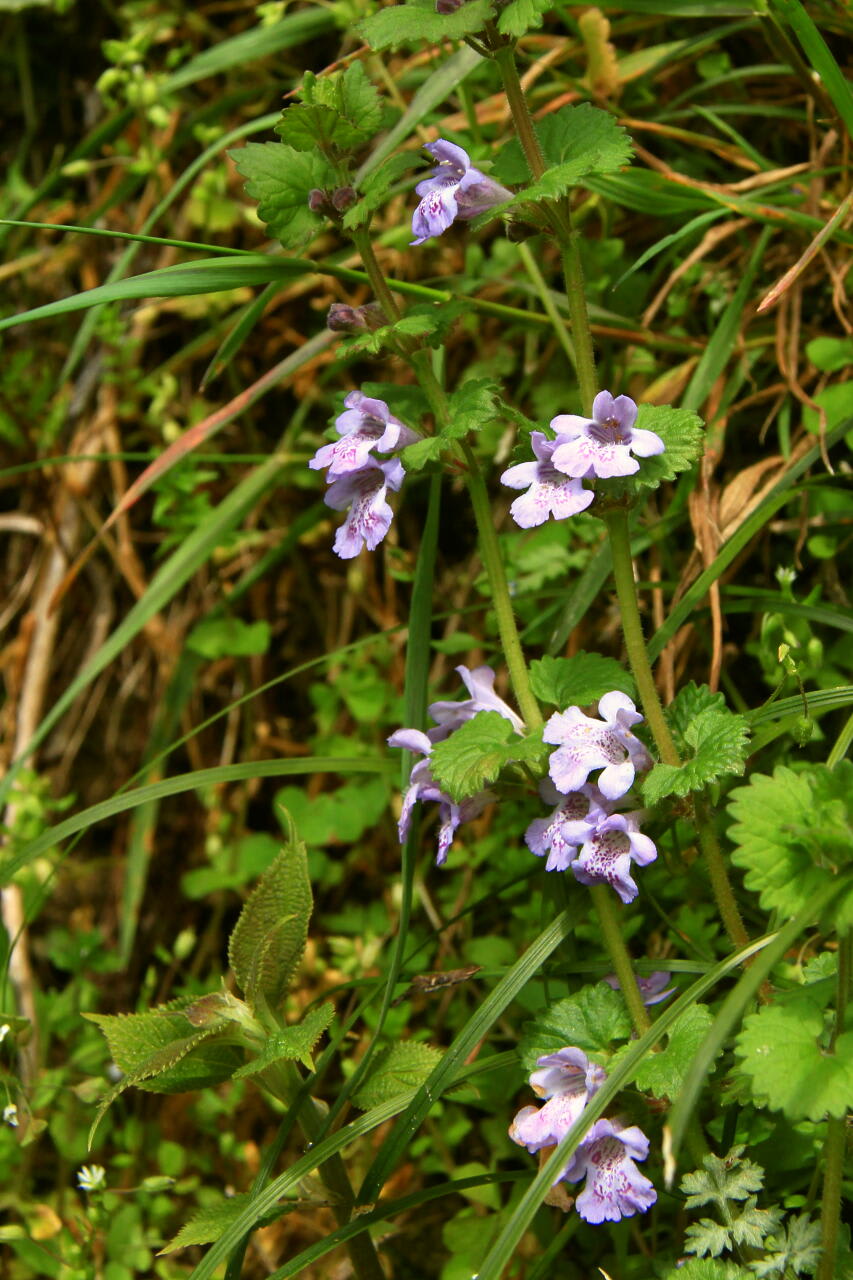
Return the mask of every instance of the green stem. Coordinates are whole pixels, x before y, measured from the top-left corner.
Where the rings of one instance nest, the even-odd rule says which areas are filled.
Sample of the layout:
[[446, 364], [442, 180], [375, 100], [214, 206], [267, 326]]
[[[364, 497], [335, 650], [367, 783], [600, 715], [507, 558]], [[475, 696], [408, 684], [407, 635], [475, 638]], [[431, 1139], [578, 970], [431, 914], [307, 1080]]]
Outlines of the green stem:
[[[573, 229], [570, 202], [565, 198], [553, 205], [546, 206], [550, 223], [560, 245], [575, 356], [575, 364], [584, 410], [591, 413], [598, 386], [579, 246], [579, 233]], [[532, 175], [537, 181], [548, 168], [536, 134], [525, 94], [518, 75], [513, 49], [507, 45], [494, 50], [494, 57], [501, 72], [504, 88], [516, 131]]]
[[[824, 1175], [821, 1214], [822, 1252], [815, 1280], [834, 1280], [841, 1210], [842, 1188], [846, 1147], [846, 1116], [829, 1117], [824, 1149]], [[853, 979], [853, 931], [849, 931], [839, 939], [839, 949], [835, 1024], [832, 1037], [831, 1050], [844, 1030], [844, 1021]]]
[[735, 948], [741, 950], [749, 945], [750, 939], [746, 931], [729, 878], [726, 863], [718, 842], [714, 821], [714, 816], [707, 798], [701, 792], [694, 795], [694, 811], [698, 838], [704, 857], [716, 902], [724, 925]]
[[352, 238], [372, 287], [377, 301], [381, 307], [388, 323], [401, 319], [401, 313], [376, 258], [369, 233], [365, 227], [352, 231]]
[[622, 628], [629, 660], [637, 686], [644, 714], [654, 738], [662, 762], [678, 767], [682, 764], [667, 723], [654, 681], [644, 639], [633, 572], [627, 512], [624, 508], [607, 510], [604, 518], [609, 534], [615, 584], [620, 608]]
[[[318, 1173], [330, 1196], [330, 1205], [339, 1226], [344, 1226], [351, 1221], [355, 1195], [341, 1156], [337, 1152], [319, 1166]], [[367, 1230], [349, 1239], [346, 1246], [357, 1280], [386, 1280], [372, 1238]], [[267, 1088], [286, 1105], [290, 1105], [302, 1082], [294, 1064], [282, 1061], [267, 1069], [262, 1076]], [[298, 1122], [307, 1140], [312, 1143], [320, 1139], [324, 1126], [323, 1106], [311, 1097], [299, 1110]]]
[[638, 986], [632, 962], [624, 942], [617, 913], [610, 888], [603, 884], [590, 885], [590, 892], [598, 917], [603, 937], [634, 1027], [640, 1036], [650, 1028], [651, 1023]]
[[467, 465], [467, 480], [479, 536], [480, 551], [490, 582], [492, 598], [504, 655], [517, 701], [529, 733], [543, 726], [543, 718], [537, 701], [532, 691], [513, 611], [507, 580], [486, 486], [473, 452], [466, 442], [460, 446]]

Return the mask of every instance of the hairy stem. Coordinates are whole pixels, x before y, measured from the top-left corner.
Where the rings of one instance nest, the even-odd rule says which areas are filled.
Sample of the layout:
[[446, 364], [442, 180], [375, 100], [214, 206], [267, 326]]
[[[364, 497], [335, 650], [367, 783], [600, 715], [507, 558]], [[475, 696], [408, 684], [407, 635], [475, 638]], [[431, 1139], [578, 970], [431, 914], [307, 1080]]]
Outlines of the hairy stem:
[[[829, 1117], [824, 1148], [824, 1175], [821, 1211], [821, 1228], [822, 1252], [815, 1280], [834, 1280], [839, 1232], [846, 1145], [846, 1116]], [[836, 1019], [833, 1031], [831, 1050], [844, 1030], [846, 1009], [850, 998], [853, 975], [853, 931], [848, 931], [839, 941], [836, 1011]]]
[[651, 1023], [639, 989], [631, 959], [623, 939], [618, 917], [610, 888], [603, 884], [590, 885], [590, 892], [598, 917], [603, 937], [634, 1027], [639, 1036], [643, 1034], [650, 1028]]
[[740, 950], [749, 945], [750, 939], [743, 922], [729, 878], [726, 863], [718, 842], [712, 809], [704, 795], [698, 792], [694, 797], [694, 809], [698, 840], [704, 856], [712, 888], [722, 921], [735, 948]]
[[[571, 209], [569, 199], [565, 198], [547, 207], [548, 220], [560, 245], [575, 356], [574, 361], [584, 410], [590, 413], [598, 388], [593, 346], [585, 293], [578, 234], [572, 226]], [[504, 87], [516, 131], [533, 178], [539, 180], [548, 166], [538, 140], [524, 91], [519, 78], [513, 50], [507, 45], [495, 49], [494, 56], [501, 73]]]
[[401, 312], [381, 269], [377, 260], [369, 233], [365, 227], [352, 231], [352, 238], [378, 302], [388, 323], [392, 323], [401, 318]]

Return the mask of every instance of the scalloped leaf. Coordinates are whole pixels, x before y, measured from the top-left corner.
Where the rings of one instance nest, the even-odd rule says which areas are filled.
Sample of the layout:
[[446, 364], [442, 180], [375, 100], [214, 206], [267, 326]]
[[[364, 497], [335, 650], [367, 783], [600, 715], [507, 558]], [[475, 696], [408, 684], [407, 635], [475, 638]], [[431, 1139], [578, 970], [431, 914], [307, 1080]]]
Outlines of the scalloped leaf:
[[754, 1280], [754, 1273], [731, 1262], [723, 1262], [716, 1259], [693, 1259], [666, 1273], [664, 1280]]
[[421, 1085], [430, 1075], [443, 1056], [443, 1050], [430, 1045], [414, 1041], [402, 1041], [386, 1047], [377, 1054], [370, 1069], [368, 1077], [353, 1096], [352, 1100], [356, 1106], [363, 1110], [368, 1110]]
[[314, 1070], [312, 1051], [335, 1017], [335, 1007], [328, 1001], [316, 1008], [308, 1012], [301, 1022], [271, 1034], [257, 1057], [233, 1073], [236, 1078], [250, 1077], [260, 1074], [268, 1067], [282, 1060], [300, 1060], [310, 1072]]
[[[733, 790], [727, 810], [735, 821], [728, 834], [736, 846], [731, 861], [746, 872], [745, 887], [758, 894], [763, 911], [778, 911], [786, 919], [807, 908], [809, 902], [846, 868], [853, 858], [853, 762], [841, 761], [832, 771], [826, 765], [814, 765], [800, 772], [779, 765], [772, 776], [754, 774], [747, 785]], [[853, 890], [848, 890], [831, 909], [839, 932], [853, 926]]]
[[713, 1020], [711, 1013], [706, 1006], [696, 1004], [686, 1010], [667, 1033], [667, 1044], [661, 1052], [649, 1054], [642, 1062], [635, 1076], [637, 1087], [659, 1098], [674, 1098], [678, 1095], [694, 1058]]
[[303, 955], [313, 903], [305, 847], [294, 835], [265, 873], [245, 904], [229, 941], [229, 962], [253, 1012], [265, 1003], [272, 1009], [278, 1008]]
[[644, 798], [648, 804], [654, 804], [671, 795], [682, 797], [702, 789], [720, 777], [728, 774], [741, 775], [744, 771], [749, 729], [746, 717], [713, 707], [700, 712], [688, 725], [682, 737], [694, 754], [679, 767], [657, 763], [641, 784]]
[[474, 795], [496, 779], [502, 768], [513, 762], [533, 762], [543, 756], [546, 750], [540, 734], [524, 738], [515, 733], [509, 721], [496, 711], [484, 711], [479, 713], [434, 747], [430, 757], [430, 771], [441, 789], [456, 802]]
[[280, 142], [249, 143], [228, 153], [244, 178], [246, 194], [258, 201], [258, 214], [267, 225], [270, 235], [278, 239], [285, 248], [295, 249], [302, 248], [322, 229], [323, 220], [308, 207], [309, 192], [315, 188], [324, 189], [338, 186], [334, 171], [318, 150], [302, 151]]
[[691, 722], [702, 712], [708, 710], [726, 710], [726, 701], [723, 692], [712, 692], [708, 685], [698, 685], [692, 680], [679, 690], [671, 704], [666, 709], [666, 718], [679, 746], [685, 746], [685, 733]]
[[307, 74], [300, 95], [304, 101], [286, 108], [276, 130], [283, 142], [299, 151], [310, 151], [323, 146], [334, 146], [337, 151], [348, 151], [359, 148], [371, 140], [381, 126], [382, 104], [378, 91], [369, 79], [361, 62], [355, 61], [346, 70], [319, 77]]
[[740, 1060], [740, 1069], [749, 1079], [754, 1100], [759, 1105], [782, 1111], [792, 1121], [808, 1120], [817, 1121], [828, 1115], [840, 1117], [853, 1108], [853, 1030], [838, 1036], [831, 1052], [827, 1046], [826, 1020], [822, 1010], [804, 994], [781, 1005], [766, 1007], [747, 1017], [736, 1041], [736, 1052]]
[[640, 404], [636, 426], [653, 431], [663, 439], [666, 448], [663, 454], [640, 459], [640, 470], [625, 482], [629, 491], [636, 492], [656, 488], [662, 483], [674, 480], [679, 474], [688, 469], [703, 456], [705, 445], [705, 430], [703, 421], [699, 415], [690, 410], [676, 407]]
[[578, 1047], [589, 1053], [598, 1053], [609, 1050], [614, 1041], [627, 1040], [631, 1034], [631, 1024], [622, 995], [602, 981], [594, 985], [584, 987], [580, 992], [550, 1006], [547, 1011], [526, 1025], [518, 1048], [527, 1073], [535, 1069], [538, 1058], [555, 1052], [569, 1045]]
[[356, 29], [361, 37], [375, 50], [411, 45], [435, 44], [448, 40], [459, 40], [482, 31], [486, 22], [492, 18], [491, 0], [469, 0], [453, 13], [444, 15], [435, 12], [434, 0], [409, 0], [408, 3], [388, 6], [358, 23]]
[[587, 176], [604, 174], [618, 170], [630, 162], [632, 153], [631, 138], [608, 112], [585, 103], [567, 106], [548, 116], [536, 126], [536, 132], [549, 167], [540, 179], [529, 185], [530, 173], [521, 145], [516, 138], [502, 148], [494, 165], [493, 176], [503, 183], [529, 183], [514, 198], [494, 211], [519, 210], [526, 203], [558, 199]]
[[497, 25], [501, 34], [519, 38], [531, 29], [539, 29], [542, 25], [543, 17], [553, 6], [553, 0], [512, 0], [502, 9]]
[[636, 689], [632, 677], [615, 659], [581, 651], [568, 658], [546, 656], [530, 663], [531, 689], [540, 701], [564, 709], [571, 705], [584, 706], [598, 701], [605, 693], [618, 690], [634, 698]]

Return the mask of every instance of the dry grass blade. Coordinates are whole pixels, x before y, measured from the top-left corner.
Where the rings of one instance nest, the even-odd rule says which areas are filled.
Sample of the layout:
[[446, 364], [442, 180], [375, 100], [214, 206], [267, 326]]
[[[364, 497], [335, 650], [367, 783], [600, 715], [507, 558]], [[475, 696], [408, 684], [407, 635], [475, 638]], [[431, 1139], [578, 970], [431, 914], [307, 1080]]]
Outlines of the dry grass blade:
[[844, 199], [821, 232], [816, 236], [797, 261], [766, 294], [758, 305], [756, 313], [760, 314], [770, 309], [774, 305], [799, 277], [832, 235], [836, 228], [843, 225], [853, 204], [853, 190]]

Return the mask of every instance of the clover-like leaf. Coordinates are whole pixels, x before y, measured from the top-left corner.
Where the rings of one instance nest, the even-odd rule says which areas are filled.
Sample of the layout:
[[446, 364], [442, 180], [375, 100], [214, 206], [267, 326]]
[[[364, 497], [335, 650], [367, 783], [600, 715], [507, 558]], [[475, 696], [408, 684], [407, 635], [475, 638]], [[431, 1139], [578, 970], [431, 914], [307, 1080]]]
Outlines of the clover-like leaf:
[[270, 235], [278, 239], [285, 248], [296, 249], [305, 245], [322, 228], [322, 220], [308, 208], [309, 194], [313, 188], [323, 189], [337, 186], [336, 174], [318, 150], [301, 151], [279, 142], [251, 143], [229, 153], [240, 173], [246, 178], [245, 189], [247, 194], [258, 201], [258, 214], [267, 225]]
[[485, 25], [492, 17], [491, 0], [468, 0], [453, 13], [439, 14], [435, 12], [434, 0], [409, 0], [405, 3], [387, 6], [360, 22], [356, 28], [360, 36], [375, 50], [408, 46], [440, 43], [445, 40], [459, 40], [482, 31]]
[[568, 658], [546, 656], [531, 663], [530, 676], [532, 690], [539, 700], [565, 710], [570, 705], [584, 706], [596, 702], [607, 692], [617, 690], [633, 697], [636, 693], [633, 679], [615, 659], [581, 651]]
[[486, 711], [478, 713], [444, 740], [435, 745], [430, 757], [430, 771], [441, 789], [456, 802], [473, 795], [496, 779], [502, 768], [512, 762], [532, 761], [543, 755], [545, 750], [540, 734], [524, 738], [515, 733], [511, 724], [499, 712]]
[[[745, 887], [758, 893], [762, 910], [779, 912], [787, 918], [803, 910], [834, 879], [849, 868], [853, 855], [853, 763], [841, 760], [834, 769], [817, 764], [799, 772], [779, 765], [772, 776], [753, 774], [748, 785], [732, 791], [728, 810], [735, 821], [728, 834], [736, 846], [731, 860], [745, 871]], [[832, 913], [839, 932], [853, 925], [853, 889], [849, 889], [835, 900]]]
[[535, 1069], [538, 1058], [558, 1051], [567, 1046], [575, 1046], [589, 1053], [598, 1053], [609, 1050], [614, 1041], [627, 1040], [631, 1033], [631, 1023], [621, 994], [602, 981], [591, 986], [586, 986], [576, 994], [553, 1004], [547, 1010], [525, 1025], [519, 1048], [523, 1064], [528, 1073]]
[[700, 790], [719, 777], [729, 774], [739, 775], [743, 773], [749, 729], [746, 718], [728, 711], [710, 708], [699, 713], [686, 728], [683, 737], [687, 746], [694, 754], [680, 766], [657, 764], [645, 778], [643, 784], [643, 794], [647, 804], [653, 804], [670, 795], [682, 797], [692, 792]]
[[756, 1103], [784, 1112], [790, 1120], [822, 1120], [826, 1115], [840, 1116], [853, 1107], [853, 1031], [838, 1036], [831, 1051], [827, 1048], [824, 1013], [806, 995], [781, 1005], [766, 1007], [746, 1018], [736, 1043], [741, 1069], [749, 1078]]

